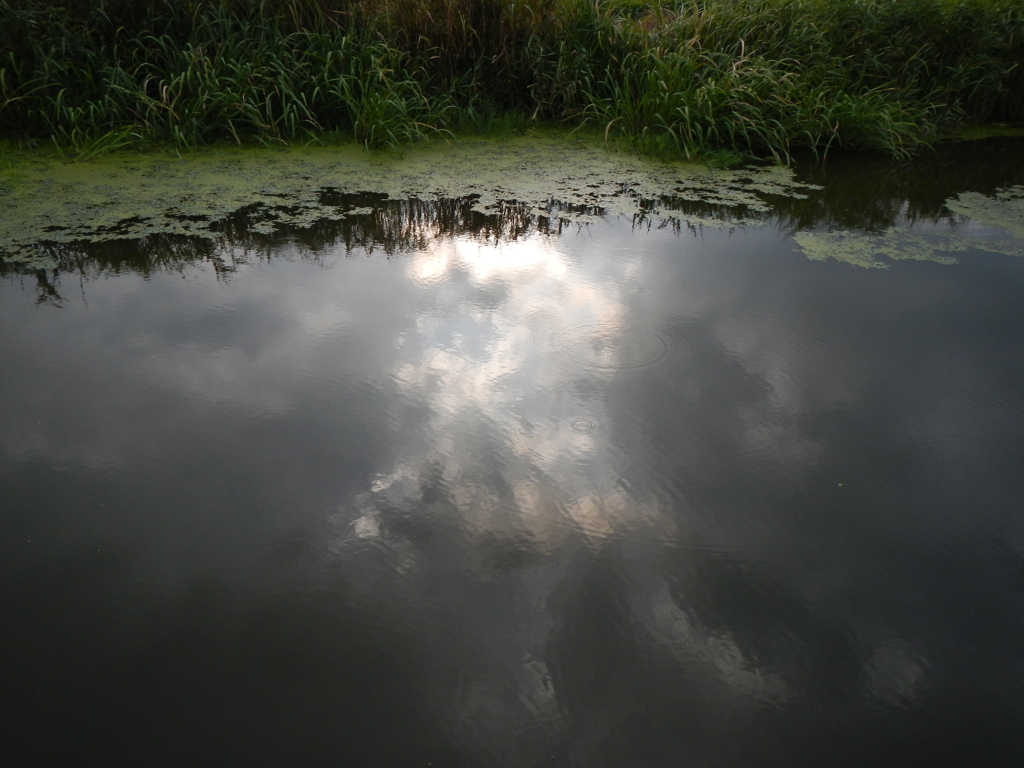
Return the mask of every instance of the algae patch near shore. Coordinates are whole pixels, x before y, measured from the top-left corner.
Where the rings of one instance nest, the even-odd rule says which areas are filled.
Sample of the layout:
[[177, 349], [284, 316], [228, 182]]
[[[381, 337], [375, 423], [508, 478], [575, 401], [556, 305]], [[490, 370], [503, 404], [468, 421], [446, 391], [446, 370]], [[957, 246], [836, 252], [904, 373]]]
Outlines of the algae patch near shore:
[[[183, 235], [219, 240], [225, 237], [223, 224], [239, 211], [247, 212], [248, 232], [267, 236], [286, 228], [304, 228], [325, 220], [337, 221], [370, 213], [370, 209], [352, 203], [351, 196], [369, 192], [391, 200], [468, 199], [479, 214], [495, 214], [511, 202], [527, 216], [582, 223], [608, 215], [631, 215], [636, 221], [684, 223], [690, 227], [747, 226], [765, 222], [788, 199], [801, 199], [821, 188], [798, 182], [792, 170], [774, 165], [724, 171], [690, 163], [660, 161], [609, 150], [600, 142], [554, 132], [502, 141], [481, 139], [416, 145], [403, 154], [368, 152], [359, 146], [267, 149], [235, 148], [210, 149], [180, 158], [156, 153], [113, 155], [87, 163], [67, 164], [41, 152], [9, 156], [0, 173], [0, 260], [36, 269], [56, 266], [61, 249], [68, 245], [143, 238], [150, 235]], [[974, 249], [1013, 256], [1024, 252], [1024, 188], [1010, 186], [989, 195], [966, 191], [946, 201], [951, 229], [898, 224], [878, 233], [852, 228], [821, 232], [804, 225], [791, 236], [804, 255], [815, 261], [837, 260], [853, 266], [882, 267], [905, 259], [953, 264], [957, 254]], [[984, 232], [952, 225], [956, 215], [994, 231]]]
[[945, 208], [952, 214], [992, 230], [999, 234], [971, 231], [966, 233], [957, 228], [946, 231], [932, 229], [922, 234], [908, 228], [892, 227], [880, 233], [840, 230], [828, 232], [801, 231], [794, 234], [793, 239], [808, 258], [817, 261], [835, 260], [859, 267], [886, 268], [894, 261], [930, 261], [946, 264], [957, 263], [954, 254], [973, 250], [1012, 256], [1024, 256], [1024, 187], [1014, 186], [996, 190], [991, 196], [975, 192], [963, 192], [945, 201]]
[[988, 226], [1006, 230], [1015, 238], [1024, 240], [1024, 186], [1015, 186], [997, 190], [991, 197], [973, 192], [961, 193], [946, 203], [946, 207], [954, 213], [962, 215]]
[[949, 265], [957, 263], [955, 254], [973, 250], [1012, 256], [1024, 255], [1024, 242], [960, 236], [952, 233], [931, 231], [926, 235], [916, 234], [911, 230], [894, 227], [877, 234], [844, 230], [829, 232], [802, 231], [794, 234], [793, 239], [807, 258], [816, 261], [834, 260], [858, 267], [887, 269], [894, 261], [928, 261]]
[[[379, 193], [393, 199], [476, 198], [475, 208], [487, 214], [502, 202], [514, 201], [537, 214], [584, 221], [596, 215], [650, 213], [652, 201], [671, 199], [700, 202], [735, 211], [737, 217], [770, 211], [766, 195], [802, 196], [812, 187], [796, 182], [790, 169], [775, 166], [722, 171], [694, 164], [662, 162], [615, 152], [557, 134], [501, 141], [479, 140], [419, 145], [402, 154], [370, 153], [356, 145], [302, 149], [217, 149], [178, 158], [155, 154], [112, 156], [84, 164], [65, 164], [41, 155], [27, 155], [0, 174], [0, 257], [26, 263], [43, 257], [38, 245], [138, 238], [157, 233], [216, 237], [216, 224], [241, 209], [260, 207], [258, 231], [271, 232], [282, 226], [307, 226], [316, 220], [342, 217], [354, 213], [323, 202], [324, 192]], [[661, 218], [684, 218], [664, 209]], [[559, 202], [557, 213], [551, 213], [551, 201]]]
[[907, 231], [892, 228], [878, 235], [846, 231], [838, 231], [825, 233], [801, 232], [794, 234], [793, 239], [808, 258], [814, 261], [825, 261], [831, 259], [855, 266], [873, 268], [886, 268], [890, 265], [884, 259], [899, 261], [905, 260], [932, 261], [944, 264], [953, 264], [957, 260], [948, 253], [967, 250], [962, 242], [944, 238], [936, 242], [914, 235]]

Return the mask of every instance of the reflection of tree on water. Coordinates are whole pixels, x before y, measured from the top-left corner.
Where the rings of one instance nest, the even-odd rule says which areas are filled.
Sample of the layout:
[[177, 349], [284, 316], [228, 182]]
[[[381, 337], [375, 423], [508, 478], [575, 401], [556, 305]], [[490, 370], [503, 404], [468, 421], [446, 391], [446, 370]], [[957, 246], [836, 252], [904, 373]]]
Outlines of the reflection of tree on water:
[[389, 256], [422, 250], [439, 238], [464, 237], [491, 244], [518, 240], [531, 234], [556, 235], [582, 227], [570, 217], [602, 215], [601, 209], [550, 200], [543, 209], [513, 202], [501, 202], [495, 210], [479, 210], [475, 197], [429, 200], [393, 200], [375, 193], [347, 194], [324, 191], [320, 203], [334, 212], [335, 218], [316, 218], [308, 226], [278, 225], [268, 232], [266, 224], [278, 209], [262, 205], [247, 207], [223, 222], [212, 224], [210, 237], [156, 234], [144, 238], [65, 244], [39, 243], [33, 261], [6, 263], [0, 258], [0, 276], [35, 275], [39, 281], [40, 300], [59, 302], [60, 277], [70, 274], [86, 279], [134, 272], [145, 277], [161, 272], [179, 272], [196, 265], [207, 265], [223, 280], [245, 264], [295, 256], [318, 262], [342, 248], [347, 256], [357, 249], [369, 254], [379, 250]]
[[37, 296], [36, 300], [37, 304], [48, 304], [54, 306], [60, 306], [62, 302], [62, 298], [56, 288], [56, 284], [60, 277], [60, 271], [56, 268], [51, 270], [41, 269], [34, 270], [34, 276], [36, 280]]
[[[117, 239], [117, 226], [103, 233], [101, 241], [37, 244], [30, 259], [9, 263], [0, 258], [0, 276], [35, 274], [41, 302], [59, 303], [61, 277], [72, 273], [80, 279], [131, 272], [146, 276], [159, 272], [180, 272], [190, 265], [205, 264], [223, 279], [245, 264], [273, 258], [297, 257], [319, 261], [343, 248], [345, 253], [382, 251], [389, 256], [423, 249], [438, 238], [469, 237], [490, 244], [513, 241], [531, 234], [559, 235], [605, 213], [598, 207], [568, 204], [552, 199], [540, 208], [508, 200], [483, 210], [475, 197], [427, 199], [390, 199], [374, 192], [351, 194], [324, 189], [313, 202], [276, 206], [262, 204], [246, 207], [223, 221], [211, 223], [205, 237], [163, 233], [135, 239]], [[999, 187], [1019, 183], [1024, 173], [1024, 154], [1018, 151], [1020, 140], [992, 139], [944, 146], [935, 152], [898, 165], [886, 158], [834, 155], [826, 162], [807, 162], [798, 172], [803, 181], [821, 186], [805, 195], [767, 193], [770, 205], [754, 207], [709, 189], [641, 199], [632, 224], [637, 228], [664, 227], [695, 234], [702, 225], [730, 227], [772, 222], [779, 230], [840, 229], [877, 233], [898, 225], [955, 222], [957, 217], [946, 208], [947, 201], [965, 190], [991, 196]]]
[[999, 188], [1020, 183], [1024, 176], [1024, 141], [1018, 138], [995, 138], [979, 141], [949, 142], [898, 164], [888, 158], [860, 153], [830, 155], [827, 161], [807, 160], [796, 168], [799, 179], [822, 187], [806, 200], [779, 198], [771, 203], [784, 229], [829, 228], [880, 231], [899, 224], [936, 223], [955, 220], [946, 207], [946, 201], [965, 191], [991, 195]]
[[[342, 217], [335, 219], [320, 219], [307, 228], [288, 232], [290, 240], [315, 253], [342, 243], [347, 253], [357, 248], [370, 252], [380, 249], [389, 255], [422, 249], [438, 238], [468, 236], [481, 242], [494, 244], [517, 240], [530, 234], [559, 235], [568, 227], [575, 227], [566, 216], [600, 215], [600, 209], [550, 200], [544, 210], [511, 201], [501, 201], [495, 210], [480, 210], [476, 197], [394, 200], [370, 193], [354, 195], [326, 191], [321, 195], [320, 204], [334, 207]], [[231, 230], [236, 241], [245, 241], [245, 226]]]
[[[948, 200], [965, 191], [991, 196], [1000, 188], [1021, 183], [1024, 178], [1024, 156], [1021, 139], [997, 138], [983, 141], [949, 143], [904, 162], [894, 163], [891, 158], [858, 153], [849, 155], [833, 154], [824, 162], [809, 157], [796, 165], [797, 176], [800, 181], [821, 187], [805, 196], [776, 195], [770, 196], [771, 212], [745, 210], [742, 206], [731, 206], [667, 195], [641, 202], [637, 223], [670, 227], [678, 231], [714, 221], [718, 226], [754, 222], [774, 222], [778, 229], [791, 232], [808, 229], [847, 229], [856, 231], [879, 232], [898, 225], [953, 222], [957, 218], [947, 207]], [[651, 218], [651, 214], [660, 214], [660, 220]]]

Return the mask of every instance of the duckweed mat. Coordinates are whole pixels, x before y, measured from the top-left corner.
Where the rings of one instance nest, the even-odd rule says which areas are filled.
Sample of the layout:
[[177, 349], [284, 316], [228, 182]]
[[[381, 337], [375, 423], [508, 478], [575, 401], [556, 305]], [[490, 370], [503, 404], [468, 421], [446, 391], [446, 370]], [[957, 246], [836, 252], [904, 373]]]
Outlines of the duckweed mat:
[[604, 215], [643, 213], [648, 218], [678, 217], [651, 202], [666, 199], [707, 203], [733, 213], [733, 223], [750, 223], [750, 216], [770, 212], [770, 195], [803, 196], [812, 186], [796, 182], [790, 169], [774, 166], [722, 171], [695, 164], [662, 162], [607, 150], [602, 146], [556, 135], [500, 141], [480, 140], [419, 145], [402, 154], [369, 153], [360, 146], [273, 149], [225, 148], [178, 157], [156, 154], [110, 156], [87, 163], [67, 164], [43, 155], [24, 155], [0, 174], [0, 257], [24, 263], [47, 259], [39, 245], [138, 238], [154, 234], [176, 234], [215, 238], [217, 224], [241, 209], [260, 207], [257, 232], [270, 233], [284, 226], [307, 226], [317, 221], [362, 213], [323, 201], [332, 193], [379, 193], [391, 198], [475, 198], [478, 211], [493, 212], [502, 202], [516, 202], [536, 214], [583, 222]]

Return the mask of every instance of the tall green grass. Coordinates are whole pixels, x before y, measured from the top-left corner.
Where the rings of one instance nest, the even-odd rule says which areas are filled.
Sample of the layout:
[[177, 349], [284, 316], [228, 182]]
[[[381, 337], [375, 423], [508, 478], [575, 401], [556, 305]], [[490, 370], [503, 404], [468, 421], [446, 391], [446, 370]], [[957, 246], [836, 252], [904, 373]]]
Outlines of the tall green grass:
[[696, 157], [718, 149], [785, 160], [795, 149], [873, 148], [904, 156], [958, 122], [1024, 121], [1024, 5], [1017, 0], [709, 0], [675, 3], [641, 0], [103, 0], [93, 1], [0, 0], [0, 133], [14, 138], [51, 140], [73, 158], [86, 158], [133, 141], [156, 141], [187, 148], [213, 141], [297, 142], [344, 134], [373, 147], [413, 141], [438, 132], [545, 120], [595, 128], [649, 152]]

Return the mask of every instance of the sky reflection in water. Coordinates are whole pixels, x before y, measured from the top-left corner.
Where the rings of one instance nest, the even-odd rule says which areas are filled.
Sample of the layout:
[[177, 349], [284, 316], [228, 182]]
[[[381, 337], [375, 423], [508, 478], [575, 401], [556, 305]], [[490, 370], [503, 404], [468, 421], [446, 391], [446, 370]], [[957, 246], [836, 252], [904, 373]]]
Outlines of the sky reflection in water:
[[806, 261], [780, 226], [674, 232], [617, 218], [555, 232], [538, 224], [488, 232], [466, 225], [433, 239], [430, 205], [403, 248], [281, 238], [266, 246], [235, 244], [151, 273], [85, 265], [86, 280], [66, 271], [40, 305], [31, 275], [9, 275], [0, 287], [0, 476], [5, 737], [29, 763], [86, 756], [116, 762], [495, 766], [860, 765], [903, 758], [1007, 766], [1021, 756], [1024, 533], [1018, 513], [1024, 443], [1022, 264], [1012, 256], [966, 251], [956, 266], [906, 262], [886, 272]]

